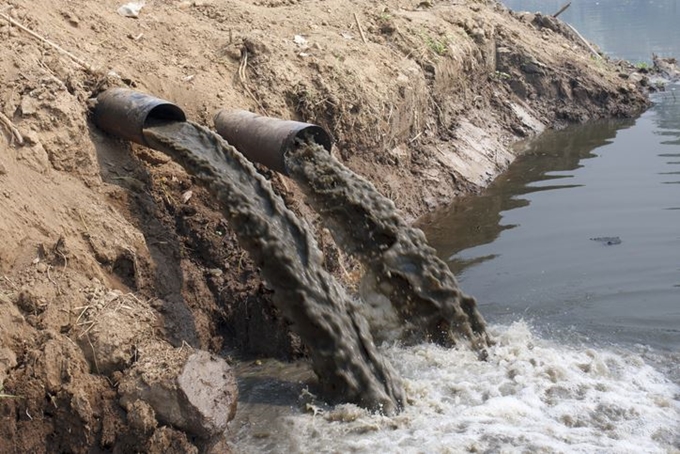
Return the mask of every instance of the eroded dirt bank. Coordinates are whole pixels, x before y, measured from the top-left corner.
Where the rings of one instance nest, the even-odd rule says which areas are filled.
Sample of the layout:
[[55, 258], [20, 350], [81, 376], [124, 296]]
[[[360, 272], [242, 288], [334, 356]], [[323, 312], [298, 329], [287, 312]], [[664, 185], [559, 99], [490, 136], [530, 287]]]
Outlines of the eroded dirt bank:
[[[543, 129], [601, 117], [634, 115], [646, 106], [645, 78], [630, 74], [634, 69], [593, 56], [563, 25], [547, 17], [513, 14], [494, 1], [422, 2], [418, 1], [262, 0], [147, 1], [138, 19], [120, 17], [118, 1], [54, 0], [50, 2], [15, 0], [0, 4], [0, 12], [71, 53], [80, 62], [33, 37], [5, 18], [0, 19], [0, 113], [0, 208], [0, 452], [195, 452], [201, 450], [225, 451], [219, 436], [235, 406], [236, 387], [223, 351], [287, 358], [304, 354], [304, 348], [271, 304], [271, 293], [210, 198], [177, 164], [158, 152], [107, 138], [88, 122], [88, 99], [106, 85], [130, 86], [178, 103], [193, 120], [209, 125], [214, 109], [231, 107], [322, 124], [335, 137], [339, 160], [372, 181], [411, 218], [488, 182], [514, 159], [509, 144]], [[289, 204], [316, 227], [328, 270], [344, 279], [357, 271], [336, 247], [293, 183], [262, 169]], [[226, 377], [213, 386], [218, 409], [211, 414], [191, 388], [199, 373]]]

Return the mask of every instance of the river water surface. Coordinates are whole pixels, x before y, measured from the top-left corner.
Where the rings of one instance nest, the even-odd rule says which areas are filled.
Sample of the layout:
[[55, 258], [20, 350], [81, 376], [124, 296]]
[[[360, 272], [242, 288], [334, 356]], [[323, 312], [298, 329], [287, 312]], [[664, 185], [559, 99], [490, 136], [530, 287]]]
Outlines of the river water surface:
[[[407, 348], [385, 344], [382, 349], [403, 379], [409, 405], [396, 418], [374, 415], [350, 404], [330, 408], [310, 395], [303, 365], [262, 364], [243, 368], [239, 418], [232, 425], [240, 452], [416, 453], [514, 452], [573, 453], [663, 453], [680, 451], [680, 89], [667, 91], [654, 97], [655, 106], [635, 120], [602, 122], [545, 134], [536, 141], [522, 145], [526, 153], [482, 195], [457, 201], [449, 208], [419, 221], [432, 245], [457, 274], [463, 291], [476, 296], [496, 343], [485, 362], [467, 349], [447, 349], [427, 344]], [[680, 55], [680, 3], [673, 0], [574, 0], [562, 17], [611, 56], [649, 63], [652, 51], [663, 56]], [[548, 0], [506, 2], [512, 9], [555, 13], [564, 2]], [[261, 370], [271, 370], [272, 380], [262, 379]]]
[[[680, 90], [672, 84], [666, 92], [653, 96], [654, 106], [635, 121], [610, 121], [574, 127], [558, 132], [548, 132], [526, 147], [526, 153], [480, 196], [463, 199], [422, 222], [430, 242], [457, 273], [463, 289], [479, 298], [485, 317], [501, 322], [522, 318], [535, 321], [542, 330], [594, 336], [603, 341], [639, 343], [675, 352], [680, 346]], [[598, 43], [609, 54], [631, 60], [648, 60], [652, 52], [663, 55], [680, 55], [680, 2], [651, 0], [597, 1], [576, 0], [560, 17], [576, 26], [583, 34]], [[507, 0], [506, 4], [513, 9], [555, 13], [563, 1]]]
[[428, 239], [455, 271], [463, 288], [480, 299], [482, 312], [492, 321], [507, 321], [522, 318], [533, 321], [542, 331], [576, 333], [606, 342], [639, 343], [673, 351], [680, 347], [680, 99], [675, 100], [672, 91], [655, 96], [656, 105], [635, 121], [610, 121], [548, 132], [528, 146], [526, 153], [480, 196], [461, 199], [446, 210], [428, 219]]
[[[678, 57], [680, 41], [680, 4], [677, 0], [571, 0], [571, 6], [558, 17], [576, 28], [585, 38], [599, 46], [602, 51], [611, 57], [625, 59], [634, 63], [641, 62], [650, 62], [652, 53], [665, 57]], [[505, 0], [501, 3], [516, 11], [540, 12], [544, 14], [554, 14], [570, 0]]]

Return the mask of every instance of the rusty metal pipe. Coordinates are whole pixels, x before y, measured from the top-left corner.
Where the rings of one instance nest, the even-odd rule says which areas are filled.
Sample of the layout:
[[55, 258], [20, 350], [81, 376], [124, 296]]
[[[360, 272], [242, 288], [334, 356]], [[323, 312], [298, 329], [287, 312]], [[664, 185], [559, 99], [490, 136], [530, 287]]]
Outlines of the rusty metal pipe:
[[93, 113], [93, 120], [97, 127], [117, 137], [143, 145], [148, 146], [143, 134], [143, 129], [156, 121], [173, 121], [182, 122], [186, 121], [186, 115], [178, 106], [169, 102], [137, 91], [121, 88], [111, 88], [98, 95]]
[[329, 134], [322, 127], [312, 124], [261, 116], [251, 112], [242, 110], [222, 110], [216, 113], [214, 120], [216, 130], [223, 138], [237, 149], [250, 160], [260, 163], [271, 169], [284, 174], [288, 174], [284, 158], [286, 152], [294, 147], [297, 139], [304, 140], [308, 138], [330, 151], [332, 146], [332, 141]]

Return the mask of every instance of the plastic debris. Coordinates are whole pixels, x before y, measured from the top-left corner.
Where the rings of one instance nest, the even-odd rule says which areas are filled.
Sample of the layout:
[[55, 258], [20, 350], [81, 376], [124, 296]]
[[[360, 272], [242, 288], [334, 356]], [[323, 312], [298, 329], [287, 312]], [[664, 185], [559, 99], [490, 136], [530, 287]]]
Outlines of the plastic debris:
[[308, 42], [306, 38], [305, 38], [301, 35], [294, 35], [294, 40], [293, 38], [294, 43], [301, 47], [306, 47]]
[[132, 2], [122, 5], [117, 11], [118, 14], [125, 17], [138, 18], [141, 10], [145, 5], [145, 1], [140, 1], [136, 2]]

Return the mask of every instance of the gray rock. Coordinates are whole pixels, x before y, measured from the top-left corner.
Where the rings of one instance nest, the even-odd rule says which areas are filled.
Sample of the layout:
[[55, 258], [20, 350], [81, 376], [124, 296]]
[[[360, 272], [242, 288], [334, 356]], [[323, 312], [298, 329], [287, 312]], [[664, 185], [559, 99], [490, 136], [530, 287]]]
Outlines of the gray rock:
[[141, 356], [119, 385], [120, 402], [126, 408], [137, 400], [142, 400], [148, 403], [153, 409], [159, 422], [173, 426], [190, 434], [205, 439], [209, 439], [225, 431], [236, 410], [238, 392], [236, 381], [230, 366], [222, 359], [201, 350], [175, 349], [164, 343], [147, 344], [140, 349]]

